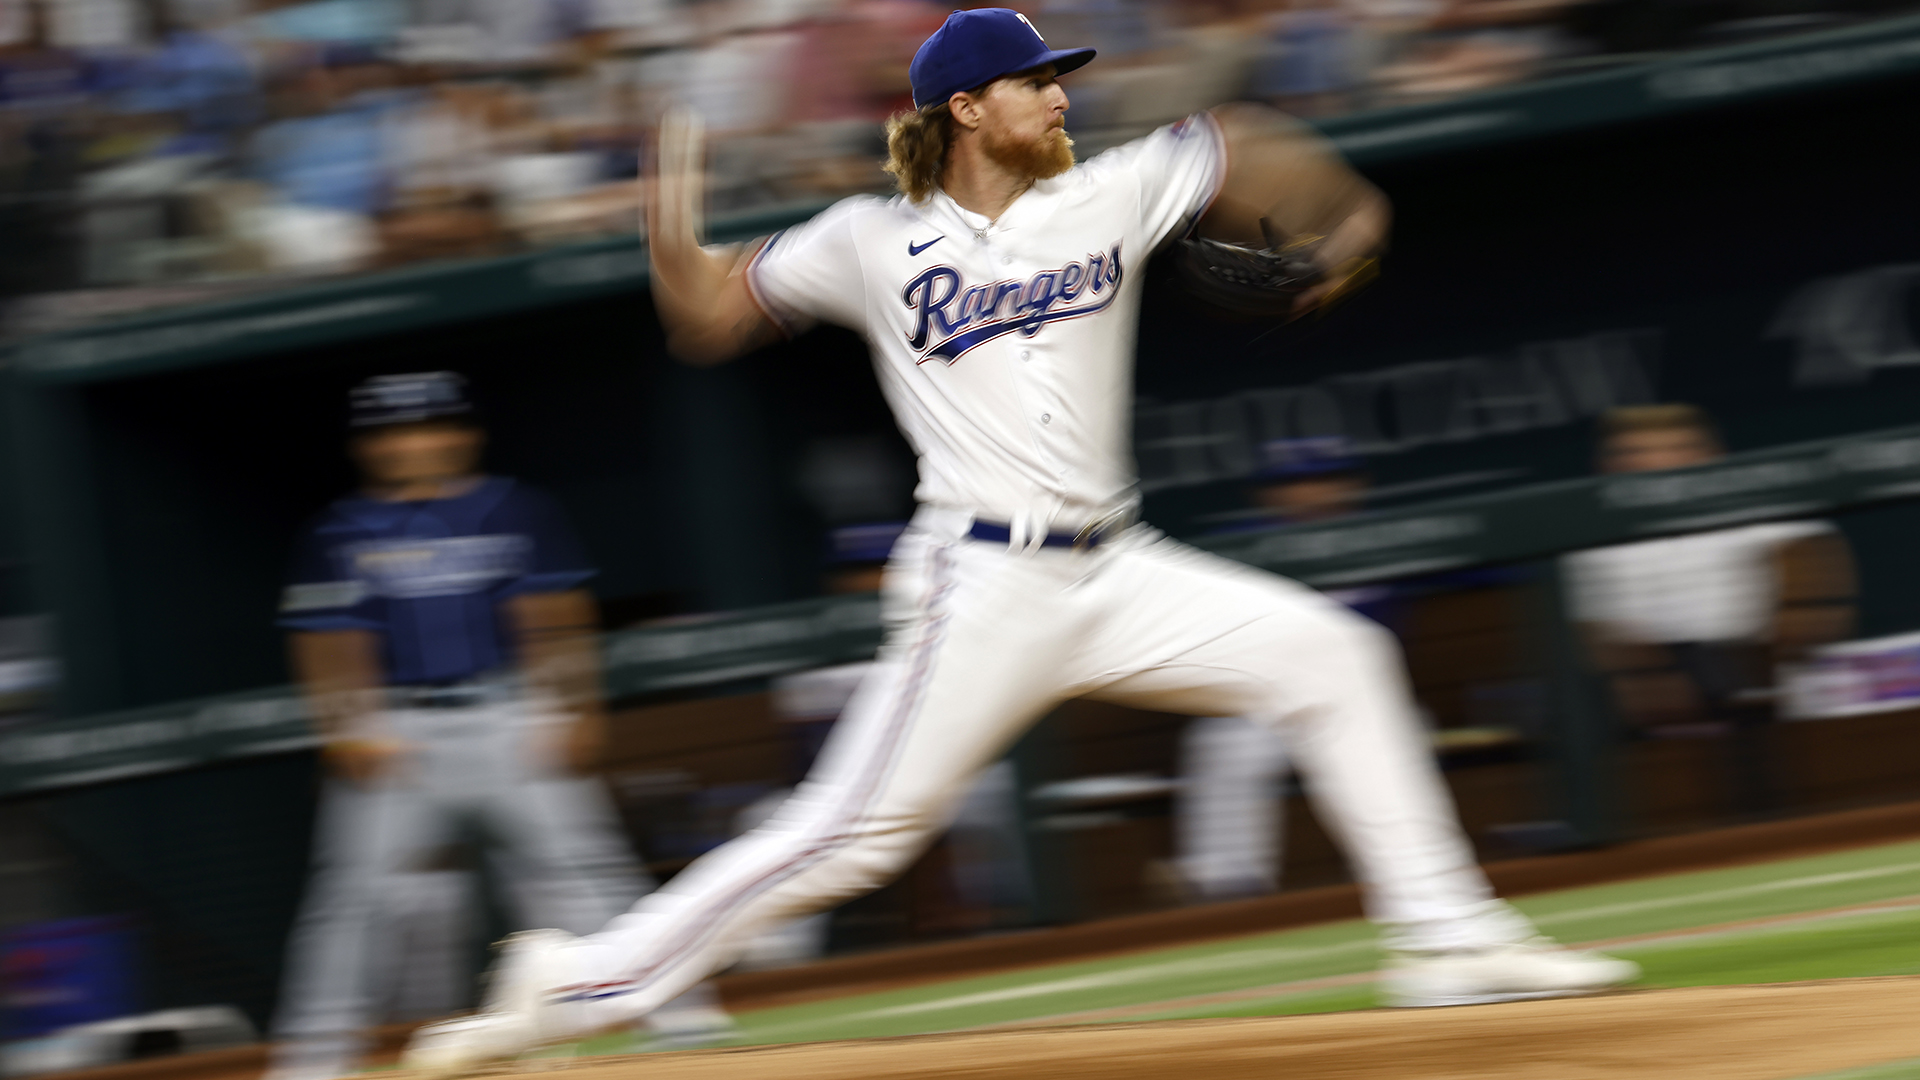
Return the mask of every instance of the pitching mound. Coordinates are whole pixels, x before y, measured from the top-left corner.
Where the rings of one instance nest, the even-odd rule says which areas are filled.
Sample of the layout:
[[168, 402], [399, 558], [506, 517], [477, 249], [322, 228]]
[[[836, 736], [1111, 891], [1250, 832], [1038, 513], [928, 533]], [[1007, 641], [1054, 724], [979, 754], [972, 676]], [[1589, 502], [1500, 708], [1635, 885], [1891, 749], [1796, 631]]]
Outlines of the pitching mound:
[[966, 1033], [591, 1059], [565, 1066], [566, 1080], [928, 1080], [945, 1077], [973, 1080], [1270, 1080], [1275, 1077], [1352, 1080], [1428, 1078], [1559, 1080], [1672, 1077], [1706, 1080], [1783, 1080], [1920, 1056], [1920, 977], [1630, 992], [1591, 998], [1450, 1009], [1388, 1010], [1295, 1017], [1209, 1020]]

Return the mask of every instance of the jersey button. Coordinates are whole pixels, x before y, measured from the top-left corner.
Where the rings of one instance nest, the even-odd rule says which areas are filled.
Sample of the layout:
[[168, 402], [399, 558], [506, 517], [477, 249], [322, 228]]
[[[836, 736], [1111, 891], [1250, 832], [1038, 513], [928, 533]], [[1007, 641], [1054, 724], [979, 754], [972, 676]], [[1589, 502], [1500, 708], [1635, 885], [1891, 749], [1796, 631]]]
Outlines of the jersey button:
[[1011, 256], [1005, 256], [1002, 260], [1004, 264], [1010, 265], [1014, 261]]
[[1043, 413], [1040, 418], [1043, 424], [1050, 424], [1051, 418], [1050, 414]]
[[1030, 359], [1030, 351], [1026, 350], [1022, 350], [1019, 354], [1019, 358], [1024, 361]]

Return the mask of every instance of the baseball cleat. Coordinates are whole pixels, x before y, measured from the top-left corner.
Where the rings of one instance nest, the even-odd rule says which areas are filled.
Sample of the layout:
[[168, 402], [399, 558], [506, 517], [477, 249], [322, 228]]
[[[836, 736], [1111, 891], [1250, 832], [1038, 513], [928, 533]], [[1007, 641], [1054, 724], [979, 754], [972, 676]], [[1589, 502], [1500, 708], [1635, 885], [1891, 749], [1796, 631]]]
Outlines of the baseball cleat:
[[495, 1063], [509, 1061], [541, 1045], [573, 1038], [578, 1033], [562, 1022], [557, 1010], [565, 1007], [546, 1000], [550, 990], [568, 984], [570, 974], [567, 953], [581, 939], [559, 930], [533, 930], [512, 934], [500, 943], [500, 956], [491, 973], [489, 989], [480, 1009], [475, 1014], [425, 1025], [415, 1031], [401, 1057], [400, 1066], [430, 1079], [467, 1075]]
[[733, 1040], [739, 1033], [737, 1025], [729, 1013], [716, 1005], [698, 1004], [676, 1006], [671, 1004], [646, 1015], [645, 1027], [654, 1046], [671, 1049], [688, 1049], [710, 1047]]
[[1402, 953], [1390, 956], [1382, 970], [1380, 982], [1382, 1002], [1393, 1007], [1425, 1007], [1482, 1004], [1595, 993], [1631, 982], [1641, 974], [1637, 964], [1597, 953], [1565, 948], [1547, 938], [1537, 937], [1527, 941], [1478, 950], [1423, 954]]

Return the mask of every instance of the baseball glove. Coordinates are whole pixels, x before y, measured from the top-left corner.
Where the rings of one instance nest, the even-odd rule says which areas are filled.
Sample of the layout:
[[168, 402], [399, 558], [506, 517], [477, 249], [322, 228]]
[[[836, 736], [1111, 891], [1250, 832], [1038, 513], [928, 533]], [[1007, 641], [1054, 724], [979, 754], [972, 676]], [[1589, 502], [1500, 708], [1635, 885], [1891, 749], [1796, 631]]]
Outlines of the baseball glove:
[[1174, 254], [1175, 270], [1188, 291], [1204, 303], [1232, 315], [1259, 318], [1290, 318], [1297, 314], [1296, 301], [1303, 294], [1332, 280], [1339, 283], [1320, 298], [1316, 306], [1323, 309], [1377, 275], [1376, 259], [1351, 259], [1331, 271], [1321, 268], [1314, 257], [1323, 237], [1306, 235], [1278, 243], [1269, 232], [1268, 246], [1260, 248], [1192, 235], [1180, 241]]

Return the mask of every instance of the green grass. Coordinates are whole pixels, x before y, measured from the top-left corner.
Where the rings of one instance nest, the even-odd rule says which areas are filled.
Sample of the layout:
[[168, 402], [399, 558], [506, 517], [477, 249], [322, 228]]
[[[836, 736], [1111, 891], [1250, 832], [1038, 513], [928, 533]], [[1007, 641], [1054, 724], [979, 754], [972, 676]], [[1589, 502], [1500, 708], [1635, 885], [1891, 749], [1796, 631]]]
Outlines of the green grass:
[[1920, 1080], [1920, 1059], [1909, 1059], [1893, 1062], [1806, 1077], [1800, 1080]]
[[752, 1041], [829, 1039], [905, 1034], [1013, 1022], [1063, 1013], [1119, 1007], [1368, 970], [1378, 957], [1372, 928], [1356, 920], [1286, 932], [950, 981], [907, 989], [754, 1012], [742, 1018], [743, 1035]]
[[[1024, 1021], [1096, 1010], [1132, 1008], [1126, 1020], [1291, 1014], [1368, 1007], [1374, 1000], [1370, 986], [1284, 990], [1276, 984], [1368, 971], [1376, 960], [1373, 930], [1357, 920], [1295, 930], [1044, 967], [750, 1013], [742, 1017], [742, 1042], [779, 1042], [908, 1034]], [[1529, 897], [1517, 903], [1546, 931], [1570, 943], [1658, 933], [1920, 895], [1920, 843], [1904, 843], [1746, 867], [1667, 876]], [[1620, 949], [1647, 967], [1649, 985], [1674, 986], [1920, 972], [1920, 911], [1837, 919], [1809, 926], [1749, 928], [1738, 933]], [[1202, 995], [1254, 991], [1263, 986], [1275, 990], [1226, 1002], [1183, 1002]]]
[[[1125, 1014], [1085, 1018], [1147, 1020], [1300, 1014], [1372, 1007], [1375, 995], [1369, 984], [1295, 987], [1286, 984], [1370, 971], [1377, 960], [1374, 931], [1356, 919], [1293, 930], [945, 981], [929, 985], [742, 1014], [740, 1043], [792, 1042], [899, 1035], [1013, 1023], [1105, 1010], [1125, 1010]], [[1523, 898], [1516, 905], [1562, 941], [1581, 942], [1654, 934], [1920, 896], [1920, 843], [1903, 843], [1737, 868], [1673, 875]], [[1644, 965], [1648, 986], [1713, 985], [1920, 972], [1919, 910], [1847, 914], [1807, 923], [1750, 927], [1614, 949]], [[586, 1053], [629, 1052], [633, 1041], [619, 1035], [582, 1045]], [[1231, 993], [1232, 1000], [1193, 1000]]]
[[1920, 894], [1920, 842], [1910, 842], [1728, 869], [1681, 874], [1564, 891], [1521, 899], [1517, 904], [1547, 932], [1568, 941], [1598, 940], [1836, 907]]
[[[1841, 916], [1798, 925], [1753, 928], [1613, 949], [1614, 954], [1636, 960], [1645, 972], [1641, 985], [1651, 987], [1726, 985], [1920, 973], [1920, 909], [1905, 911]], [[1374, 998], [1370, 986], [1349, 986], [1319, 990], [1283, 992], [1221, 1004], [1205, 1004], [1146, 1011], [1126, 1016], [1126, 1020], [1167, 1020], [1209, 1017], [1295, 1015], [1372, 1007]]]
[[1654, 943], [1615, 950], [1643, 965], [1645, 986], [1667, 987], [1801, 981], [1815, 979], [1920, 974], [1920, 909], [1871, 914], [1850, 915], [1812, 922]]

